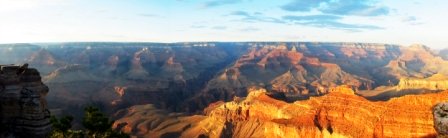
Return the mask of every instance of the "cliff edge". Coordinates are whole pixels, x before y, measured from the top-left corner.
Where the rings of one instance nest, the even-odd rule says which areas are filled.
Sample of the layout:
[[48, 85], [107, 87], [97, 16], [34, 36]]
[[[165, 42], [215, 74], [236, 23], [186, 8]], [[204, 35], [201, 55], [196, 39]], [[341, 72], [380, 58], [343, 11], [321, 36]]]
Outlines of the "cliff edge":
[[430, 77], [424, 79], [410, 78], [402, 78], [397, 86], [397, 89], [398, 91], [403, 90], [413, 89], [417, 89], [436, 90], [434, 91], [441, 90], [447, 90], [448, 88], [448, 77], [442, 74], [435, 74]]
[[0, 137], [32, 137], [34, 138], [47, 137], [51, 130], [50, 115], [46, 102], [45, 97], [50, 89], [46, 85], [42, 83], [40, 74], [35, 68], [28, 68], [27, 64], [21, 66], [9, 65], [0, 65], [0, 133]]
[[[331, 93], [318, 97], [312, 97], [308, 100], [299, 101], [289, 103], [269, 97], [265, 89], [250, 89], [247, 97], [236, 97], [232, 102], [216, 102], [209, 105], [204, 111], [204, 115], [195, 115], [191, 116], [159, 110], [150, 105], [139, 105], [117, 112], [117, 120], [113, 127], [137, 137], [164, 137], [168, 136], [179, 137], [209, 137], [213, 138], [224, 137], [283, 137], [287, 138], [302, 137], [375, 137], [379, 138], [386, 137], [434, 137], [437, 133], [434, 127], [433, 117], [431, 111], [434, 105], [445, 100], [448, 95], [448, 91], [436, 93], [417, 95], [409, 95], [391, 99], [387, 101], [381, 101], [373, 102], [356, 95], [350, 87], [345, 85], [329, 89]], [[161, 116], [164, 119], [156, 119]]]

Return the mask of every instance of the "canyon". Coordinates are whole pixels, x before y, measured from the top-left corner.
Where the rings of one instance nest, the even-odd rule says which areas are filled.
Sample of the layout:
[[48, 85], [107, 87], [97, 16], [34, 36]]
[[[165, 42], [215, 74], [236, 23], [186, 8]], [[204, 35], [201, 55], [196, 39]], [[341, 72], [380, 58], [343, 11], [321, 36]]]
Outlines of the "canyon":
[[[115, 128], [140, 137], [150, 136], [163, 137], [200, 137], [204, 136], [213, 137], [225, 136], [242, 137], [291, 137], [295, 134], [314, 137], [339, 136], [365, 137], [416, 136], [434, 136], [436, 131], [432, 127], [431, 107], [437, 103], [442, 102], [448, 88], [448, 61], [443, 51], [435, 52], [423, 45], [418, 44], [407, 46], [371, 43], [276, 42], [199, 42], [177, 43], [121, 43], [86, 42], [82, 43], [46, 43], [24, 44], [0, 44], [0, 64], [28, 64], [39, 71], [42, 81], [51, 91], [48, 95], [44, 94], [48, 102], [44, 109], [50, 109], [53, 115], [75, 115], [75, 127], [79, 126], [82, 109], [90, 104], [96, 106], [116, 119]], [[352, 130], [349, 126], [355, 126]], [[400, 130], [399, 126], [405, 126]]]
[[[415, 80], [428, 78], [435, 74], [448, 75], [448, 62], [424, 45], [401, 46], [397, 45], [366, 43], [330, 43], [308, 42], [224, 42], [170, 43], [95, 43], [57, 43], [25, 44], [9, 44], [1, 45], [0, 63], [5, 64], [15, 63], [19, 64], [28, 63], [41, 72], [44, 82], [55, 92], [48, 95], [48, 100], [52, 109], [81, 108], [89, 103], [104, 106], [111, 114], [118, 109], [137, 104], [153, 104], [158, 107], [173, 111], [190, 112], [199, 112], [213, 102], [221, 100], [228, 101], [235, 96], [243, 97], [247, 95], [246, 88], [252, 86], [260, 86], [277, 95], [286, 97], [287, 101], [303, 100], [313, 96], [319, 96], [328, 93], [328, 88], [344, 84], [354, 86], [355, 92], [362, 95], [373, 96], [388, 92], [383, 91], [372, 93], [377, 88], [397, 86], [396, 91], [412, 91], [423, 92], [425, 89], [408, 87], [405, 78]], [[383, 94], [379, 100], [390, 99], [395, 94]]]
[[313, 97], [308, 100], [289, 103], [269, 97], [266, 90], [261, 88], [249, 88], [249, 95], [245, 97], [240, 97], [228, 102], [215, 102], [204, 109], [204, 115], [194, 115], [190, 116], [179, 113], [170, 113], [150, 105], [139, 105], [118, 111], [115, 115], [118, 119], [113, 126], [137, 137], [146, 137], [150, 136], [159, 137], [171, 136], [178, 137], [432, 137], [436, 135], [433, 125], [432, 107], [437, 103], [445, 101], [448, 95], [448, 91], [432, 94], [410, 95], [392, 99], [388, 101], [373, 102], [356, 95], [350, 86], [331, 87], [328, 94], [318, 97]]

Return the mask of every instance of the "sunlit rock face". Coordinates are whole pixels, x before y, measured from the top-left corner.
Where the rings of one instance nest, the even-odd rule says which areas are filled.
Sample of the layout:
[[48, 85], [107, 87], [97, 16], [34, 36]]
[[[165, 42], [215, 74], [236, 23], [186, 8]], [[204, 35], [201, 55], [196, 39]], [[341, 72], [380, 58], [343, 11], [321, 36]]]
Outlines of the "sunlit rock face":
[[[227, 69], [216, 78], [210, 81], [207, 88], [209, 89], [222, 88], [244, 88], [255, 85], [269, 88], [270, 90], [288, 93], [294, 93], [299, 96], [318, 95], [328, 92], [320, 88], [335, 86], [342, 84], [349, 84], [358, 87], [366, 88], [371, 86], [374, 81], [346, 72], [337, 62], [329, 60], [336, 54], [342, 54], [341, 51], [350, 51], [351, 47], [340, 47], [329, 44], [328, 46], [322, 46], [310, 44], [302, 47], [292, 46], [287, 47], [286, 44], [272, 45], [254, 46], [244, 55], [236, 61], [234, 65]], [[321, 52], [312, 53], [309, 48], [321, 48]], [[345, 48], [340, 51], [336, 50], [332, 51], [332, 48]], [[356, 56], [351, 53], [349, 57], [345, 57], [348, 59]], [[325, 53], [328, 55], [318, 55], [318, 53]]]
[[[443, 80], [426, 80], [432, 76], [443, 75], [448, 75], [448, 62], [433, 52], [427, 47], [423, 45], [400, 46], [394, 45], [367, 43], [303, 43], [248, 43], [249, 47], [248, 51], [241, 56], [231, 65], [221, 71], [211, 80], [207, 84], [204, 91], [191, 99], [192, 102], [185, 105], [206, 105], [212, 101], [223, 100], [227, 101], [231, 100], [233, 96], [243, 96], [247, 95], [245, 88], [252, 86], [257, 86], [262, 87], [273, 93], [282, 93], [287, 101], [292, 101], [306, 99], [311, 96], [317, 96], [327, 94], [330, 87], [334, 87], [340, 85], [352, 85], [355, 92], [362, 92], [359, 94], [372, 96], [374, 100], [383, 100], [402, 95], [422, 93], [445, 90], [447, 86]], [[375, 88], [383, 87], [388, 89], [380, 90]]]
[[375, 44], [349, 43], [280, 43], [278, 44], [255, 44], [231, 66], [226, 69], [215, 78], [209, 82], [207, 89], [218, 89], [223, 88], [231, 90], [234, 88], [243, 88], [254, 85], [264, 87], [272, 91], [282, 92], [299, 96], [318, 95], [328, 92], [326, 88], [344, 84], [355, 86], [355, 89], [366, 90], [370, 90], [382, 85], [396, 85], [402, 77], [423, 79], [438, 73], [444, 75], [448, 75], [448, 62], [432, 52], [429, 48], [423, 45], [413, 45], [406, 47], [402, 47], [393, 45]]
[[448, 77], [444, 76], [446, 75], [438, 74], [436, 74], [428, 78], [422, 79], [404, 78], [400, 79], [400, 81], [396, 88], [399, 90], [419, 89], [434, 90], [447, 90], [448, 88]]
[[[257, 88], [249, 89], [249, 95], [245, 98], [241, 98], [235, 97], [233, 101], [229, 102], [217, 102], [210, 105], [204, 110], [204, 116], [191, 116], [175, 114], [171, 114], [165, 111], [161, 111], [152, 107], [143, 109], [144, 106], [135, 106], [125, 110], [118, 112], [118, 119], [114, 126], [134, 135], [139, 136], [147, 136], [152, 133], [156, 137], [166, 136], [170, 135], [178, 137], [199, 137], [203, 136], [214, 137], [283, 137], [287, 138], [296, 137], [432, 137], [436, 135], [433, 122], [432, 108], [435, 104], [446, 100], [448, 95], [448, 91], [438, 93], [418, 95], [410, 95], [392, 99], [388, 101], [380, 102], [372, 102], [365, 99], [354, 94], [353, 90], [348, 86], [331, 87], [329, 94], [318, 97], [313, 97], [308, 100], [289, 103], [271, 98], [267, 94], [267, 90]], [[152, 116], [161, 116], [163, 119], [147, 119], [146, 118]]]
[[47, 108], [47, 104], [45, 98], [49, 90], [47, 86], [41, 82], [41, 77], [38, 71], [32, 68], [27, 68], [27, 65], [22, 66], [6, 65], [0, 65], [0, 124], [0, 137], [47, 137], [51, 129], [50, 119], [50, 113]]
[[441, 57], [436, 54], [427, 47], [423, 45], [412, 45], [408, 47], [404, 47], [400, 48], [401, 53], [400, 56], [395, 59], [390, 61], [386, 66], [380, 69], [380, 72], [385, 72], [386, 76], [381, 76], [385, 74], [379, 74], [381, 77], [390, 78], [394, 78], [398, 80], [404, 77], [419, 78], [421, 79], [426, 78], [438, 73], [444, 75], [448, 75], [448, 71], [446, 67], [448, 66], [448, 62]]

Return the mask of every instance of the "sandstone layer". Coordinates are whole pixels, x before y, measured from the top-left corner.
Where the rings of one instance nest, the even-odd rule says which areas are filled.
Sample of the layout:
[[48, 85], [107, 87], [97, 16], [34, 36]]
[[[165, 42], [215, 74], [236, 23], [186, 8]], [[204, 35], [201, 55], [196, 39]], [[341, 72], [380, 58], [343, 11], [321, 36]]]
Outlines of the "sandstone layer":
[[[266, 95], [266, 90], [257, 88], [251, 89], [247, 98], [235, 98], [230, 102], [218, 102], [212, 104], [204, 110], [204, 116], [171, 115], [167, 112], [141, 105], [132, 107], [117, 113], [118, 120], [116, 121], [114, 126], [133, 135], [140, 137], [149, 136], [160, 137], [165, 136], [188, 137], [284, 137], [292, 138], [293, 137], [432, 137], [437, 135], [433, 125], [432, 107], [437, 103], [447, 101], [448, 91], [438, 93], [418, 95], [409, 95], [392, 99], [388, 101], [372, 102], [354, 94], [353, 90], [347, 86], [339, 86], [341, 87], [331, 88], [329, 94], [318, 97], [313, 97], [308, 100], [291, 103], [287, 103], [283, 101], [274, 99]], [[165, 116], [160, 119], [154, 116]]]
[[0, 137], [48, 137], [49, 132], [51, 131], [50, 116], [45, 97], [49, 90], [47, 86], [41, 82], [41, 77], [38, 71], [32, 68], [27, 68], [27, 65], [20, 66], [8, 65], [0, 65], [0, 128]]
[[[0, 64], [15, 63], [28, 63], [40, 71], [45, 82], [54, 91], [47, 97], [51, 109], [62, 109], [64, 113], [74, 112], [81, 116], [83, 106], [93, 104], [110, 109], [112, 114], [117, 109], [124, 108], [137, 104], [152, 104], [160, 108], [176, 111], [187, 112], [200, 112], [211, 103], [221, 100], [230, 101], [235, 96], [245, 97], [247, 88], [253, 86], [263, 87], [271, 93], [286, 97], [287, 102], [306, 99], [312, 96], [320, 96], [329, 93], [328, 88], [346, 84], [354, 86], [355, 92], [364, 91], [374, 91], [380, 94], [387, 91], [375, 91], [379, 87], [392, 87], [398, 85], [401, 78], [424, 79], [434, 74], [448, 75], [448, 62], [438, 54], [434, 53], [427, 47], [423, 45], [401, 46], [397, 45], [370, 43], [331, 43], [309, 42], [205, 42], [183, 43], [93, 43], [57, 43], [35, 44], [0, 44]], [[395, 94], [382, 94], [385, 99], [398, 96]], [[422, 89], [415, 93], [426, 92]], [[118, 93], [115, 88], [121, 88]], [[421, 87], [435, 87], [430, 85]]]
[[431, 77], [423, 79], [403, 78], [402, 78], [397, 86], [397, 90], [416, 89], [436, 90], [447, 90], [448, 88], [448, 77], [445, 76], [441, 74], [436, 74], [432, 76]]
[[213, 101], [222, 100], [229, 101], [234, 96], [246, 96], [246, 88], [252, 86], [257, 86], [262, 87], [273, 93], [280, 93], [285, 96], [287, 101], [293, 101], [306, 99], [312, 96], [320, 96], [328, 93], [330, 87], [334, 87], [338, 85], [349, 85], [354, 86], [355, 91], [374, 100], [384, 100], [408, 94], [418, 94], [437, 91], [444, 90], [447, 85], [443, 81], [437, 80], [437, 82], [426, 79], [434, 75], [448, 75], [448, 62], [433, 52], [426, 46], [417, 44], [406, 47], [383, 44], [361, 43], [252, 43], [248, 51], [244, 54], [230, 66], [225, 69], [208, 82], [204, 90], [196, 96], [189, 100], [194, 101], [185, 105], [195, 105], [204, 107]]
[[357, 94], [361, 95], [366, 98], [372, 100], [385, 100], [389, 99], [393, 97], [399, 97], [404, 95], [413, 94], [420, 94], [438, 92], [446, 90], [448, 90], [448, 77], [442, 74], [435, 74], [431, 76], [426, 78], [419, 78], [411, 77], [401, 78], [399, 82], [396, 86], [384, 86], [378, 87], [373, 90], [369, 90], [357, 91]]

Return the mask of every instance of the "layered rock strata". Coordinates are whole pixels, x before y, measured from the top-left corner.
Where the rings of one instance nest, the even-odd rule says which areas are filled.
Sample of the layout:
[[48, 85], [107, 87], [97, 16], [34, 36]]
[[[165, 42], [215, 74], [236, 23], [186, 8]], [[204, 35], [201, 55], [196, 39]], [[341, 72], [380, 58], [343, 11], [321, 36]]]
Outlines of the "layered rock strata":
[[406, 78], [402, 78], [397, 86], [397, 90], [419, 89], [432, 90], [447, 90], [448, 88], [448, 78], [441, 74], [437, 74], [425, 79], [420, 79]]
[[[82, 107], [94, 103], [111, 110], [109, 113], [138, 104], [152, 104], [157, 107], [173, 111], [196, 113], [201, 111], [211, 103], [221, 100], [230, 101], [234, 96], [247, 97], [247, 87], [256, 86], [265, 88], [270, 92], [284, 97], [289, 102], [307, 99], [311, 96], [321, 96], [329, 92], [328, 88], [343, 84], [355, 86], [356, 92], [365, 95], [374, 96], [373, 100], [385, 100], [407, 94], [417, 94], [425, 92], [434, 92], [430, 90], [405, 90], [401, 92], [389, 87], [396, 86], [401, 78], [415, 78], [422, 79], [437, 73], [448, 75], [448, 61], [435, 53], [427, 47], [422, 45], [404, 46], [384, 44], [364, 43], [331, 43], [309, 42], [206, 42], [193, 43], [59, 43], [37, 44], [0, 44], [0, 64], [14, 63], [29, 63], [40, 71], [45, 83], [54, 91], [47, 96], [50, 108], [80, 117], [83, 112]], [[114, 87], [126, 88], [116, 93]], [[376, 89], [383, 86], [388, 89]]]
[[[437, 135], [433, 125], [432, 107], [437, 103], [444, 101], [448, 95], [448, 91], [437, 93], [418, 95], [410, 95], [392, 99], [388, 101], [372, 102], [354, 94], [353, 90], [348, 86], [342, 86], [340, 87], [330, 88], [329, 94], [318, 97], [312, 97], [308, 100], [289, 103], [274, 99], [266, 95], [266, 90], [262, 89], [251, 89], [247, 98], [241, 98], [235, 97], [232, 102], [218, 102], [212, 104], [204, 110], [205, 116], [191, 116], [171, 114], [154, 109], [142, 108], [146, 106], [135, 106], [126, 110], [122, 110], [119, 114], [120, 119], [116, 121], [115, 126], [126, 132], [136, 136], [147, 136], [162, 137], [166, 136], [187, 137], [284, 137], [292, 138], [295, 137], [432, 137]], [[166, 116], [162, 119], [148, 119], [139, 117], [149, 114], [152, 116]]]
[[37, 138], [42, 137], [47, 137], [51, 130], [50, 115], [45, 98], [49, 90], [47, 86], [41, 82], [41, 76], [37, 70], [32, 68], [27, 68], [27, 64], [22, 66], [6, 65], [0, 65], [0, 127], [1, 125], [0, 133], [0, 137], [33, 137]]

